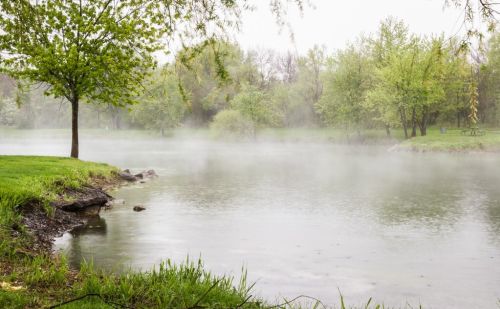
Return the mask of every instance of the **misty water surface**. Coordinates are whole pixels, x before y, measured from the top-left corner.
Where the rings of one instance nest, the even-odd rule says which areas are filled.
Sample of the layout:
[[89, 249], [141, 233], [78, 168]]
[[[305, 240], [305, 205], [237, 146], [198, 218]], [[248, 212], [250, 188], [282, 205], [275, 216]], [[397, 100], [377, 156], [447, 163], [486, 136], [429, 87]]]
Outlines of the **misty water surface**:
[[[151, 182], [122, 188], [112, 193], [116, 198], [125, 200], [125, 204], [105, 212], [86, 229], [69, 233], [57, 241], [57, 248], [66, 252], [73, 263], [92, 258], [96, 266], [118, 270], [124, 267], [146, 270], [168, 257], [180, 263], [189, 255], [194, 260], [201, 256], [207, 268], [216, 273], [239, 275], [243, 266], [248, 270], [249, 282], [258, 281], [254, 292], [272, 301], [281, 296], [291, 297], [304, 294], [316, 297], [331, 305], [338, 302], [339, 288], [348, 303], [358, 305], [372, 297], [393, 306], [422, 304], [427, 308], [496, 308], [500, 297], [500, 157], [496, 154], [461, 155], [390, 153], [379, 147], [351, 147], [312, 143], [226, 143], [195, 139], [158, 139], [153, 137], [122, 134], [117, 138], [83, 136], [81, 143], [81, 159], [105, 162], [136, 171], [153, 168], [161, 177]], [[27, 133], [0, 136], [0, 154], [32, 154], [67, 155], [69, 142], [67, 134], [30, 137]], [[140, 213], [132, 212], [132, 206], [142, 204], [148, 209]]]

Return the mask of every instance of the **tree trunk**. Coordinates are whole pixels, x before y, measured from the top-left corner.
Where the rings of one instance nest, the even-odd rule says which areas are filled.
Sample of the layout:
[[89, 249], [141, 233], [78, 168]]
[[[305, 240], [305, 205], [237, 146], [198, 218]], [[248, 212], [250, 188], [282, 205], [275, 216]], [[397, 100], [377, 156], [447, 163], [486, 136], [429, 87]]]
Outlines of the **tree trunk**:
[[461, 126], [461, 117], [460, 112], [461, 111], [457, 112], [457, 127], [460, 128]]
[[71, 101], [72, 113], [72, 142], [71, 153], [71, 157], [76, 158], [80, 157], [79, 156], [79, 146], [78, 125], [78, 119], [79, 105], [79, 101], [78, 97], [76, 97]]
[[414, 107], [412, 110], [412, 130], [411, 137], [416, 137], [417, 133], [416, 132], [417, 123], [416, 122], [416, 110]]
[[421, 136], [426, 136], [426, 132], [428, 121], [429, 116], [428, 113], [427, 108], [424, 108], [424, 110], [422, 113], [422, 118], [420, 124], [419, 122], [419, 127]]
[[389, 125], [385, 125], [386, 132], [386, 136], [388, 137], [392, 137], [391, 136], [390, 126]]
[[407, 125], [406, 116], [404, 108], [400, 108], [400, 112], [401, 124], [402, 124], [405, 136], [405, 139], [408, 139], [408, 134]]

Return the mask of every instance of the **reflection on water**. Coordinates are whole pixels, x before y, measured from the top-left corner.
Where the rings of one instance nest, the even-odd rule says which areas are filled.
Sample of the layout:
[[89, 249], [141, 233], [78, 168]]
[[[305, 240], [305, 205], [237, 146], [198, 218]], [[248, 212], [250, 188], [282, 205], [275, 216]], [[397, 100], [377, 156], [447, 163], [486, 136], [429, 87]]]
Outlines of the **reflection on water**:
[[84, 226], [80, 226], [75, 228], [71, 231], [68, 233], [72, 236], [71, 239], [79, 239], [79, 236], [84, 235], [106, 235], [106, 223], [105, 219], [100, 217], [101, 216], [93, 216], [87, 218], [87, 224]]
[[[389, 153], [383, 149], [363, 147], [351, 148], [317, 144], [226, 144], [214, 142], [142, 139], [107, 140], [102, 138], [83, 142], [83, 159], [103, 161], [134, 170], [154, 168], [161, 177], [151, 182], [122, 188], [111, 194], [127, 202], [105, 212], [85, 229], [69, 233], [57, 241], [57, 247], [66, 252], [74, 263], [90, 258], [100, 267], [116, 269], [120, 266], [147, 269], [165, 259], [184, 261], [187, 255], [196, 258], [201, 255], [208, 268], [217, 273], [239, 275], [242, 265], [248, 269], [250, 280], [257, 281], [256, 292], [273, 301], [275, 296], [311, 295], [332, 304], [337, 302], [339, 288], [351, 304], [359, 304], [371, 297], [397, 307], [408, 302], [416, 306], [420, 303], [431, 308], [495, 308], [500, 291], [500, 158], [496, 154], [460, 155]], [[60, 149], [0, 139], [0, 153], [15, 152], [59, 154]], [[138, 203], [148, 208], [139, 214], [131, 210]]]

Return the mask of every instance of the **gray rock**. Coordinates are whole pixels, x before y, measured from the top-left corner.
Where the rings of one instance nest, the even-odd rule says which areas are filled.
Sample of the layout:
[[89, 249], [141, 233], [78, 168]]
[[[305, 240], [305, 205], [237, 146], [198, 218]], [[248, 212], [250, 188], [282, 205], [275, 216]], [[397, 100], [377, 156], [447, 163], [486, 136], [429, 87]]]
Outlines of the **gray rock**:
[[126, 173], [124, 170], [123, 172], [119, 172], [118, 175], [123, 179], [130, 182], [137, 181], [137, 177], [129, 173]]
[[85, 187], [75, 190], [68, 190], [66, 193], [71, 196], [71, 200], [67, 201], [59, 201], [54, 203], [54, 207], [55, 206], [65, 211], [76, 212], [83, 211], [88, 208], [95, 208], [94, 206], [100, 207], [111, 201], [111, 197], [103, 191], [99, 189], [90, 187]]
[[146, 210], [146, 208], [142, 206], [138, 205], [136, 206], [134, 206], [133, 209], [134, 211], [139, 212]]
[[109, 201], [104, 205], [105, 209], [110, 209], [114, 207], [112, 206], [119, 205], [123, 205], [125, 204], [125, 200], [121, 199], [117, 199], [115, 200], [111, 200]]
[[150, 178], [154, 178], [158, 177], [158, 176], [154, 170], [147, 170], [140, 173], [133, 175], [137, 178], [142, 179]]

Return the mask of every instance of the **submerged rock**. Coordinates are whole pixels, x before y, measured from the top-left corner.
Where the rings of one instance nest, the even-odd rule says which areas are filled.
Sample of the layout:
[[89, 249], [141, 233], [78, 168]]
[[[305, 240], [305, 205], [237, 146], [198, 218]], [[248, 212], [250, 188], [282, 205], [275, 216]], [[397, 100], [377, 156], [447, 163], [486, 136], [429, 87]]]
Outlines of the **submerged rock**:
[[120, 172], [117, 174], [124, 180], [131, 182], [137, 181], [138, 180], [136, 176], [133, 175], [129, 172], [125, 172], [129, 170], [124, 170], [126, 171]]
[[146, 170], [134, 175], [132, 174], [131, 173], [129, 169], [126, 169], [122, 171], [117, 174], [123, 179], [130, 182], [135, 182], [141, 180], [145, 180], [154, 178], [158, 177], [158, 176], [154, 170]]
[[109, 201], [104, 205], [104, 209], [106, 210], [109, 210], [113, 208], [116, 205], [123, 205], [125, 204], [125, 200], [121, 199], [113, 199]]
[[136, 178], [141, 179], [154, 178], [158, 177], [158, 176], [154, 170], [147, 170], [140, 173], [134, 175]]
[[146, 210], [146, 208], [142, 206], [138, 205], [136, 206], [134, 206], [133, 209], [134, 211], [139, 212]]

